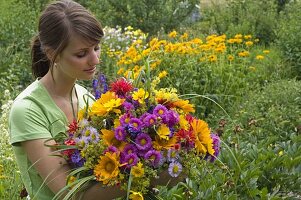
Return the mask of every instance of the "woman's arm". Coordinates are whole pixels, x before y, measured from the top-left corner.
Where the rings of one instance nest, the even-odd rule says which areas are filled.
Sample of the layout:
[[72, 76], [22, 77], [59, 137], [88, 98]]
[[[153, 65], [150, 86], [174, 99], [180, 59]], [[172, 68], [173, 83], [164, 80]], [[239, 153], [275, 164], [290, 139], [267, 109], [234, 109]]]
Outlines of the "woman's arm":
[[[21, 142], [22, 146], [26, 152], [30, 161], [43, 179], [48, 187], [56, 194], [64, 187], [66, 186], [66, 180], [68, 175], [71, 170], [66, 161], [62, 158], [57, 156], [53, 156], [55, 149], [45, 146], [46, 139], [38, 139], [36, 140], [32, 140]], [[85, 191], [83, 197], [84, 200], [95, 199], [95, 197], [100, 197], [97, 199], [104, 199], [102, 200], [117, 198], [122, 196], [126, 194], [125, 192], [116, 187], [110, 187], [102, 188], [100, 183], [92, 186]], [[55, 145], [55, 141], [50, 141], [46, 143], [50, 145]]]

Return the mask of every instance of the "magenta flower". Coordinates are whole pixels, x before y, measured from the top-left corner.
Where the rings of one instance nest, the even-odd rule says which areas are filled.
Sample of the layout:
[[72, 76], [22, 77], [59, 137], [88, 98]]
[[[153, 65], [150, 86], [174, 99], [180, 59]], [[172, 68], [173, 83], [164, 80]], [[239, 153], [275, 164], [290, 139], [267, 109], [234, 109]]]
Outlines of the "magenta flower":
[[139, 159], [137, 155], [134, 153], [132, 153], [127, 155], [123, 158], [122, 163], [126, 163], [126, 168], [130, 168], [136, 165]]
[[129, 128], [131, 132], [139, 132], [141, 129], [142, 123], [140, 119], [136, 118], [131, 118], [129, 122]]
[[142, 133], [140, 134], [136, 137], [135, 142], [137, 149], [142, 150], [149, 150], [151, 148], [152, 144], [152, 140], [148, 134]]
[[120, 117], [120, 122], [122, 126], [125, 126], [129, 124], [130, 120], [132, 117], [133, 116], [129, 113], [127, 113], [123, 115]]
[[169, 149], [167, 153], [167, 158], [169, 162], [174, 162], [179, 159], [179, 155], [177, 150], [173, 149]]
[[168, 111], [165, 115], [162, 116], [163, 122], [164, 123], [168, 125], [170, 127], [174, 126], [175, 125], [179, 122], [179, 114], [176, 112], [172, 110]]
[[114, 131], [115, 137], [115, 138], [120, 141], [125, 141], [127, 133], [126, 132], [122, 126], [117, 127]]
[[174, 162], [170, 163], [168, 170], [168, 171], [170, 175], [170, 176], [174, 177], [178, 177], [179, 175], [182, 171], [182, 165], [178, 162]]
[[157, 167], [160, 161], [162, 156], [161, 153], [155, 150], [151, 150], [147, 152], [144, 157], [147, 161], [148, 160], [153, 167]]
[[166, 114], [167, 114], [168, 110], [166, 107], [160, 104], [159, 104], [154, 108], [153, 113], [154, 114], [157, 116], [163, 117], [162, 116]]
[[114, 146], [109, 146], [105, 151], [104, 149], [104, 154], [107, 152], [113, 153], [117, 153], [119, 150]]
[[216, 134], [212, 134], [214, 133], [210, 134], [211, 137], [213, 141], [213, 148], [215, 152], [214, 151], [214, 156], [211, 156], [211, 157], [210, 161], [213, 162], [219, 154], [220, 148], [220, 139], [218, 135]]
[[153, 114], [148, 114], [143, 120], [143, 122], [147, 128], [148, 127], [156, 124], [157, 118], [157, 116]]
[[138, 152], [137, 151], [137, 149], [135, 145], [133, 144], [127, 144], [123, 149], [123, 151], [121, 151], [125, 154], [129, 154]]

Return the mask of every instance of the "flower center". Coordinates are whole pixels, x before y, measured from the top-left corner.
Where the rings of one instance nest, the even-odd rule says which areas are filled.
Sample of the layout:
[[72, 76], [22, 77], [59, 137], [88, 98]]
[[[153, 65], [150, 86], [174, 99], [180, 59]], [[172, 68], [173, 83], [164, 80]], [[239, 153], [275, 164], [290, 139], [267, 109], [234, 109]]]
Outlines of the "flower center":
[[159, 110], [158, 112], [160, 115], [164, 114], [164, 111], [163, 110]]
[[115, 165], [113, 164], [115, 163], [109, 162], [108, 162], [105, 167], [105, 169], [106, 171], [111, 173], [113, 170]]
[[179, 170], [179, 168], [176, 164], [173, 168], [173, 173], [177, 173]]
[[145, 145], [146, 144], [146, 140], [144, 138], [142, 139], [141, 139], [140, 143], [141, 145]]

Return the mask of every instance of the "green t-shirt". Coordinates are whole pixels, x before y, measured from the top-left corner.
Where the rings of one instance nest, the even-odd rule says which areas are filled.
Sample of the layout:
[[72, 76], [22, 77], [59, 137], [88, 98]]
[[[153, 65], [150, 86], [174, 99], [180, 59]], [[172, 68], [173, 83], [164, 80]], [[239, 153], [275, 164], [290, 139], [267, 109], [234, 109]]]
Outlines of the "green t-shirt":
[[[32, 199], [45, 200], [53, 199], [54, 195], [53, 192], [49, 189], [33, 166], [32, 165], [23, 149], [20, 145], [20, 142], [29, 140], [51, 138], [60, 132], [64, 132], [67, 130], [68, 122], [67, 118], [63, 111], [56, 105], [46, 89], [38, 79], [30, 85], [15, 99], [10, 112], [9, 122], [10, 142], [12, 144], [14, 152], [15, 152], [16, 160], [20, 170], [22, 179], [27, 191]], [[85, 104], [84, 98], [87, 99], [87, 90], [76, 83], [75, 87], [78, 95], [79, 103], [79, 109], [84, 108]]]

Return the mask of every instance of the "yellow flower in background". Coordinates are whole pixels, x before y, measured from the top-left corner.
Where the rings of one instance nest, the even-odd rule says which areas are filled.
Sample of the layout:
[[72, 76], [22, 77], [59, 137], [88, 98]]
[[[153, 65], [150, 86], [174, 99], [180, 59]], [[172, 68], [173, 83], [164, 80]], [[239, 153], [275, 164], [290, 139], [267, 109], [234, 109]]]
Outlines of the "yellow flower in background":
[[242, 39], [242, 34], [237, 34], [233, 37], [236, 39]]
[[258, 60], [263, 60], [264, 58], [265, 57], [261, 55], [257, 55], [256, 58]]
[[149, 93], [142, 88], [140, 88], [132, 94], [133, 99], [137, 101], [141, 104], [144, 104], [144, 101], [147, 97], [148, 99]]
[[167, 76], [168, 73], [164, 70], [163, 71], [159, 73], [158, 77], [161, 79]]
[[207, 152], [212, 155], [214, 154], [213, 143], [213, 141], [211, 137], [210, 136], [210, 131], [208, 125], [205, 121], [197, 119], [193, 119], [191, 126], [193, 130], [193, 134], [194, 134], [196, 138], [195, 145], [197, 151], [201, 154], [206, 154]]
[[158, 136], [162, 139], [169, 140], [170, 130], [168, 126], [164, 124], [161, 124], [157, 130], [157, 132]]
[[259, 42], [259, 39], [257, 38], [253, 41], [255, 42]]
[[189, 126], [189, 124], [184, 115], [180, 115], [179, 118], [179, 124], [181, 129], [188, 130]]
[[263, 50], [264, 55], [265, 54], [269, 54], [271, 52], [268, 50]]
[[184, 34], [180, 36], [180, 39], [184, 40], [188, 38], [188, 33], [184, 33]]
[[283, 155], [283, 151], [279, 151], [278, 155], [281, 156]]
[[139, 163], [136, 164], [138, 165], [133, 166], [131, 170], [132, 175], [137, 178], [142, 177], [144, 174], [144, 170], [143, 165], [140, 161]]
[[119, 173], [119, 168], [120, 164], [119, 161], [119, 157], [117, 153], [113, 153], [107, 152], [104, 156], [100, 156], [98, 163], [95, 167], [94, 170], [94, 174], [97, 180], [103, 182], [103, 184], [106, 184], [111, 180], [117, 177]]
[[243, 57], [248, 57], [250, 53], [248, 52], [250, 51], [242, 51], [238, 53], [238, 56]]
[[246, 35], [245, 34], [244, 39], [249, 40], [252, 38], [252, 35]]
[[177, 32], [175, 31], [173, 31], [169, 33], [168, 36], [168, 37], [173, 38], [175, 38], [177, 36]]
[[251, 41], [246, 41], [245, 43], [247, 47], [248, 45], [248, 47], [253, 45], [253, 42]]
[[234, 60], [234, 56], [232, 55], [228, 55], [228, 58], [227, 58], [229, 61], [233, 61]]
[[144, 200], [143, 195], [139, 192], [137, 192], [131, 191], [131, 194], [129, 196], [130, 199], [133, 200]]
[[122, 75], [120, 74], [124, 73], [125, 69], [124, 71], [124, 68], [120, 68], [117, 73], [118, 75]]
[[217, 56], [215, 55], [210, 55], [208, 58], [209, 61], [212, 62], [216, 62], [217, 60]]

